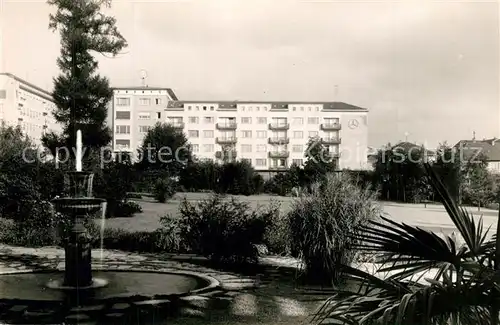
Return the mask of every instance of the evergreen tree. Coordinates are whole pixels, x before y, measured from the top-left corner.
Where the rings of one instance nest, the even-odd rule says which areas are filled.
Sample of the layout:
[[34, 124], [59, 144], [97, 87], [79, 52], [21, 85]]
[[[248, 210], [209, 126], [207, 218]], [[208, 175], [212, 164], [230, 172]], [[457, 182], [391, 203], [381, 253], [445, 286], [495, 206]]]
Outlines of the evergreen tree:
[[308, 179], [309, 179], [308, 183], [323, 179], [327, 173], [335, 172], [337, 167], [337, 163], [336, 159], [332, 158], [327, 148], [321, 141], [320, 137], [311, 138], [308, 142], [307, 147], [305, 154], [306, 161], [304, 165], [304, 172]]
[[[109, 85], [109, 80], [97, 73], [98, 63], [92, 54], [110, 55], [114, 57], [128, 44], [115, 25], [116, 19], [101, 12], [103, 1], [85, 0], [49, 0], [48, 3], [56, 7], [56, 12], [50, 15], [50, 21], [49, 28], [55, 31], [59, 31], [61, 36], [61, 54], [57, 61], [61, 74], [54, 79], [54, 89], [52, 94], [57, 108], [53, 114], [57, 122], [63, 124], [63, 134], [48, 133], [42, 139], [44, 144], [54, 154], [57, 147], [65, 146], [72, 149], [75, 145], [76, 129], [82, 129], [84, 146], [93, 149], [108, 145], [111, 139], [110, 129], [106, 126], [107, 106], [112, 97], [112, 90]], [[109, 6], [109, 1], [105, 3]]]

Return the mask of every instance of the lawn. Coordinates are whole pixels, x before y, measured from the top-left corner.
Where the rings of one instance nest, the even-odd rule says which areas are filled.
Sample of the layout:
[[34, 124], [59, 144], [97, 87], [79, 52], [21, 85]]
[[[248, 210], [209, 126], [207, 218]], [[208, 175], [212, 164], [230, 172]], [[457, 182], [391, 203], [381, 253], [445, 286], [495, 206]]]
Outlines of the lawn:
[[[143, 208], [143, 212], [131, 218], [114, 218], [106, 220], [106, 227], [117, 228], [132, 231], [153, 231], [160, 226], [159, 219], [166, 214], [177, 215], [179, 212], [179, 206], [181, 201], [184, 197], [193, 202], [202, 200], [210, 195], [206, 193], [178, 193], [170, 201], [164, 204], [158, 203], [151, 199], [136, 200]], [[442, 205], [433, 204], [426, 207], [422, 204], [405, 204], [386, 202], [380, 202], [385, 213], [392, 219], [396, 221], [419, 226], [432, 231], [449, 233], [455, 230], [455, 228], [448, 216]], [[253, 196], [234, 196], [240, 200], [249, 202], [251, 207], [255, 209], [259, 206], [269, 205], [271, 201], [279, 201], [283, 212], [287, 212], [290, 208], [294, 198], [288, 197], [265, 195], [255, 195]], [[498, 211], [486, 209], [479, 211], [473, 207], [466, 208], [477, 217], [482, 216], [485, 226], [495, 225], [498, 215]]]
[[[163, 204], [156, 202], [152, 199], [147, 198], [139, 200], [133, 200], [142, 206], [144, 212], [137, 214], [131, 218], [112, 218], [106, 220], [106, 227], [114, 228], [118, 228], [130, 231], [153, 231], [160, 227], [160, 218], [165, 215], [178, 215], [181, 201], [185, 198], [189, 201], [194, 202], [202, 200], [210, 195], [206, 193], [177, 193], [174, 198]], [[284, 212], [290, 209], [293, 198], [289, 197], [274, 196], [268, 195], [256, 195], [252, 196], [233, 196], [239, 200], [249, 202], [251, 207], [255, 209], [260, 206], [268, 205], [273, 201], [279, 201]]]

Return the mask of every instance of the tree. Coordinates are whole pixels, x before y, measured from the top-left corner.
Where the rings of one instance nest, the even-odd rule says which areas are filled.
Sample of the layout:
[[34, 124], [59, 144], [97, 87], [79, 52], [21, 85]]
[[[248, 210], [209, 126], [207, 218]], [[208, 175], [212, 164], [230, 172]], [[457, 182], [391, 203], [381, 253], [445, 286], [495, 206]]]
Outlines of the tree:
[[[315, 321], [335, 320], [340, 324], [378, 324], [382, 325], [403, 324], [423, 324], [436, 325], [440, 324], [465, 325], [487, 324], [496, 325], [499, 321], [499, 300], [500, 238], [498, 234], [500, 220], [497, 220], [497, 234], [490, 240], [481, 218], [477, 220], [465, 209], [459, 207], [430, 165], [424, 164], [425, 168], [430, 178], [433, 189], [444, 206], [451, 220], [464, 240], [464, 245], [448, 235], [444, 239], [439, 234], [413, 226], [399, 223], [383, 218], [383, 222], [374, 222], [362, 228], [355, 238], [359, 241], [356, 247], [364, 253], [376, 253], [381, 266], [378, 272], [389, 273], [387, 277], [369, 273], [346, 264], [339, 268], [347, 275], [346, 280], [349, 284], [349, 289], [342, 288], [339, 294], [329, 299], [317, 313]], [[432, 269], [436, 271], [434, 275], [424, 274]]]
[[144, 171], [151, 171], [172, 177], [177, 177], [184, 168], [193, 160], [192, 156], [191, 147], [184, 133], [165, 123], [158, 123], [148, 131], [139, 150], [141, 157], [139, 163], [139, 167]]
[[437, 152], [436, 160], [433, 165], [434, 170], [436, 173], [447, 187], [447, 189], [452, 197], [460, 203], [460, 190], [463, 184], [463, 175], [461, 171], [462, 167], [458, 151], [454, 148], [449, 147], [445, 141], [444, 143], [439, 145]]
[[307, 144], [305, 155], [306, 161], [304, 165], [304, 173], [309, 179], [308, 183], [310, 184], [325, 177], [327, 173], [335, 172], [337, 168], [337, 164], [336, 159], [333, 159], [329, 152], [327, 147], [324, 145], [319, 137], [315, 137], [310, 139]]
[[109, 80], [97, 74], [98, 63], [93, 54], [109, 55], [116, 56], [127, 44], [125, 39], [117, 29], [115, 18], [104, 15], [101, 11], [102, 1], [86, 0], [48, 0], [49, 4], [57, 8], [56, 12], [50, 15], [50, 21], [49, 28], [54, 31], [59, 30], [61, 37], [61, 54], [57, 61], [58, 66], [61, 70], [61, 74], [54, 79], [54, 89], [52, 95], [57, 108], [53, 114], [57, 122], [62, 123], [64, 132], [60, 135], [50, 132], [42, 138], [43, 142], [55, 155], [55, 148], [59, 146], [74, 147], [77, 127], [81, 129], [84, 146], [93, 149], [108, 145], [111, 139], [110, 129], [106, 126], [107, 106], [112, 97], [112, 90], [109, 85]]

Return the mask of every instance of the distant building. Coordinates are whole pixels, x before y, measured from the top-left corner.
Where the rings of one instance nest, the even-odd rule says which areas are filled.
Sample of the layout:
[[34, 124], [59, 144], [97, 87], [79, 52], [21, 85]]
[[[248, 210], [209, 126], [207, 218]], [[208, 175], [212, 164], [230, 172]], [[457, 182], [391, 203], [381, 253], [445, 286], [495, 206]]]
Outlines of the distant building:
[[61, 127], [56, 122], [53, 117], [52, 112], [56, 107], [52, 98], [51, 94], [47, 91], [28, 82], [10, 73], [0, 73], [0, 121], [12, 126], [20, 126], [24, 134], [28, 135], [36, 144], [41, 144], [41, 138], [44, 133], [52, 131], [61, 132]]
[[480, 155], [484, 155], [486, 159], [487, 163], [487, 168], [491, 171], [495, 173], [500, 173], [500, 139], [494, 138], [492, 139], [488, 139], [478, 140], [474, 139], [470, 140], [462, 140], [457, 143], [454, 147], [461, 151], [461, 157], [466, 160], [474, 159]]

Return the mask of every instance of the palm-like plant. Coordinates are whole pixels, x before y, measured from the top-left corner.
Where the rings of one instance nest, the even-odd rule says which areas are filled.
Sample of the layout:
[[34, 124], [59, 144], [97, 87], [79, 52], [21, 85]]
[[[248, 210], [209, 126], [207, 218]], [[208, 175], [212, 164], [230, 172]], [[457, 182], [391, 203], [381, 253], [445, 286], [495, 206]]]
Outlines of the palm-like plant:
[[[477, 221], [463, 208], [459, 207], [435, 173], [430, 165], [426, 164], [425, 169], [433, 187], [465, 243], [460, 244], [450, 236], [441, 237], [434, 233], [409, 225], [396, 223], [383, 217], [385, 223], [373, 222], [356, 235], [361, 250], [378, 253], [382, 265], [378, 272], [391, 272], [383, 279], [349, 266], [342, 266], [349, 282], [353, 284], [356, 290], [338, 291], [335, 296], [326, 301], [313, 318], [314, 322], [325, 323], [330, 320], [337, 324], [375, 324], [406, 325], [411, 324], [426, 325], [443, 324], [464, 325], [490, 324], [495, 325], [499, 323], [500, 282], [500, 244], [495, 234], [491, 239], [487, 239], [488, 229], [483, 229], [482, 217]], [[435, 276], [427, 278], [422, 274], [432, 269], [436, 271]]]

